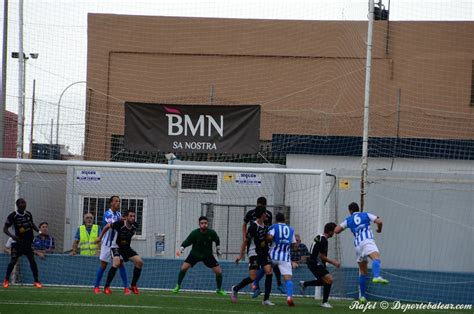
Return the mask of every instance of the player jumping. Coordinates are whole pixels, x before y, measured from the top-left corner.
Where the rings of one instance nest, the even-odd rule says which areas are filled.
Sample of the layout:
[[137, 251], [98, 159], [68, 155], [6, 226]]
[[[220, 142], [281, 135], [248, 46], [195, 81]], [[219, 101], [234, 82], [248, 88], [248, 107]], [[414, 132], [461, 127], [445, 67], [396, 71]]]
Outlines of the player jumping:
[[387, 284], [390, 282], [380, 276], [380, 272], [381, 264], [379, 251], [374, 241], [372, 231], [370, 227], [371, 221], [377, 225], [376, 233], [381, 233], [383, 224], [382, 219], [372, 214], [365, 212], [360, 212], [358, 204], [354, 202], [347, 206], [351, 216], [347, 217], [341, 224], [336, 227], [335, 233], [338, 234], [348, 227], [351, 230], [354, 236], [354, 243], [357, 262], [359, 266], [359, 303], [366, 303], [366, 281], [368, 274], [368, 262], [367, 257], [370, 257], [372, 261], [373, 283]]

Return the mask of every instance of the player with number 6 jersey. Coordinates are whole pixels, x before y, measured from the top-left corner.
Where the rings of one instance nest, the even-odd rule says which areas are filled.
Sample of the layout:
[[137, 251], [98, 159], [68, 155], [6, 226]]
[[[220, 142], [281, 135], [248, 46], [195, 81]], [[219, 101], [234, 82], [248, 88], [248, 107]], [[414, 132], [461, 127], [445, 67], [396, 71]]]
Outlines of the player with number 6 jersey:
[[359, 286], [360, 290], [359, 295], [359, 300], [362, 304], [366, 302], [365, 294], [366, 290], [366, 281], [368, 274], [368, 256], [372, 261], [372, 269], [374, 278], [372, 280], [373, 283], [387, 284], [390, 282], [380, 276], [380, 272], [381, 264], [379, 251], [375, 243], [372, 231], [370, 227], [371, 222], [377, 225], [376, 233], [381, 233], [383, 224], [382, 218], [366, 212], [360, 212], [358, 204], [354, 202], [349, 204], [348, 208], [351, 215], [344, 220], [341, 224], [336, 227], [335, 233], [338, 234], [348, 227], [351, 230], [354, 236], [354, 243], [356, 254], [357, 262], [359, 266], [359, 270], [360, 274], [359, 279]]

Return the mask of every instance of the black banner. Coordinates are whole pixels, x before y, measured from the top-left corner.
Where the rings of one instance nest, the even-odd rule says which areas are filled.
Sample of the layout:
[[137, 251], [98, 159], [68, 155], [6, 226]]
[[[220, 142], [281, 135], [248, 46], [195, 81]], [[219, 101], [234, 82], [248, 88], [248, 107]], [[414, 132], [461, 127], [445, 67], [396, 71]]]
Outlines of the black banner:
[[256, 153], [259, 149], [260, 127], [260, 105], [218, 106], [212, 105], [184, 105], [150, 104], [125, 102], [125, 126], [124, 143], [125, 149], [132, 151], [146, 151], [212, 153]]

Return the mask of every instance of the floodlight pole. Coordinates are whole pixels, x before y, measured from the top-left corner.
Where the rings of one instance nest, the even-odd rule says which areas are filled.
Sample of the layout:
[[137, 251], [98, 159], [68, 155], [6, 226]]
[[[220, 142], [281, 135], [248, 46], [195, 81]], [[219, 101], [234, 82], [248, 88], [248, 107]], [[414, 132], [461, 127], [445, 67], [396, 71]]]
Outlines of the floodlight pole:
[[7, 53], [8, 21], [8, 0], [3, 0], [3, 30], [2, 51], [1, 70], [0, 101], [0, 157], [3, 157], [4, 153], [4, 133], [5, 123], [4, 123], [6, 107], [6, 84], [7, 62]]
[[[19, 32], [18, 58], [19, 62], [18, 75], [18, 106], [17, 129], [17, 134], [16, 155], [17, 159], [22, 159], [23, 149], [23, 135], [24, 113], [24, 97], [25, 93], [24, 70], [25, 57], [23, 49], [23, 0], [19, 0], [19, 28], [18, 32]], [[20, 179], [21, 169], [21, 165], [17, 163], [16, 167], [15, 182], [15, 202], [20, 196], [21, 184]]]
[[30, 130], [30, 134], [29, 153], [29, 157], [30, 159], [33, 158], [33, 140], [34, 126], [34, 122], [35, 98], [36, 80], [33, 80], [33, 87], [32, 102], [31, 115]]
[[369, 115], [370, 93], [371, 76], [372, 56], [373, 29], [374, 19], [374, 0], [369, 0], [368, 26], [367, 43], [366, 70], [364, 105], [363, 136], [362, 154], [361, 169], [362, 167], [361, 175], [361, 179], [360, 186], [361, 184], [360, 199], [360, 208], [362, 212], [365, 204], [365, 196], [367, 192], [368, 163], [368, 145], [369, 123]]

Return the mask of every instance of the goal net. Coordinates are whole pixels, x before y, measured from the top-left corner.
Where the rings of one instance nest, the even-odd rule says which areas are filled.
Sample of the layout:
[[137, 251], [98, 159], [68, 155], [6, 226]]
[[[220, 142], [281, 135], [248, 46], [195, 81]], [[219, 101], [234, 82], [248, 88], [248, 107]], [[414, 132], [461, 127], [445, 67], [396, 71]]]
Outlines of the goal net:
[[[99, 262], [98, 257], [70, 255], [73, 241], [86, 213], [92, 214], [96, 223], [102, 225], [104, 214], [109, 207], [108, 200], [112, 195], [120, 196], [120, 211], [135, 210], [139, 227], [131, 246], [145, 259], [145, 265], [140, 286], [145, 288], [170, 289], [174, 287], [181, 264], [190, 252], [188, 247], [180, 259], [174, 254], [193, 229], [199, 228], [198, 219], [202, 214], [209, 218], [209, 227], [219, 234], [222, 257], [218, 257], [224, 273], [224, 289], [229, 290], [231, 286], [247, 276], [247, 259], [239, 265], [234, 264], [243, 239], [242, 228], [246, 212], [256, 207], [256, 199], [262, 196], [267, 199], [268, 208], [273, 214], [282, 213], [309, 250], [315, 236], [321, 232], [324, 222], [336, 221], [335, 198], [335, 179], [322, 170], [306, 169], [289, 169], [276, 165], [263, 165], [248, 164], [238, 167], [232, 167], [210, 163], [180, 163], [176, 165], [120, 163], [100, 163], [77, 161], [46, 161], [24, 160], [22, 164], [1, 163], [2, 201], [14, 204], [16, 167], [20, 167], [20, 194], [27, 202], [27, 208], [33, 215], [36, 225], [44, 221], [49, 224], [49, 232], [55, 239], [55, 253], [38, 260], [40, 277], [44, 284], [89, 286], [93, 284]], [[214, 274], [202, 264], [189, 272], [182, 286], [183, 290], [215, 290]], [[26, 258], [22, 263], [16, 278], [17, 283], [29, 283], [32, 279]], [[313, 277], [302, 262], [299, 272], [295, 272], [295, 280], [312, 280]], [[7, 216], [14, 208], [6, 205], [2, 211], [2, 216]], [[331, 245], [331, 254], [336, 256], [338, 244], [335, 240]], [[65, 277], [60, 269], [76, 269]], [[1, 265], [6, 266], [8, 259], [4, 256]], [[120, 287], [121, 283], [118, 279], [113, 284]]]
[[[153, 259], [144, 266], [153, 272], [149, 278], [167, 278], [154, 288], [168, 288], [174, 284], [181, 259], [176, 259], [173, 252], [203, 213], [209, 216], [225, 247], [223, 262], [235, 259], [243, 216], [260, 195], [268, 198], [269, 209], [286, 213], [308, 247], [325, 222], [340, 222], [348, 215], [347, 204], [360, 200], [360, 158], [362, 150], [365, 75], [367, 60], [368, 0], [288, 1], [284, 0], [196, 1], [166, 0], [146, 1], [24, 1], [25, 105], [23, 152], [26, 159], [75, 159], [98, 162], [223, 166], [323, 169], [333, 176], [325, 176], [325, 211], [320, 211], [319, 174], [284, 174], [249, 171], [255, 177], [238, 176], [248, 172], [151, 169], [145, 164], [139, 169], [80, 166], [21, 164], [19, 180], [22, 195], [28, 200], [36, 221], [47, 220], [61, 253], [69, 250], [82, 214], [91, 210], [99, 223], [111, 194], [121, 196], [121, 209], [136, 208], [143, 228], [133, 244], [142, 255]], [[391, 281], [389, 286], [368, 285], [368, 300], [403, 300], [452, 303], [474, 303], [474, 254], [469, 241], [473, 239], [474, 157], [474, 8], [471, 0], [383, 1], [376, 5], [371, 66], [369, 130], [369, 173], [364, 210], [379, 215], [384, 221], [384, 231], [374, 236], [382, 256], [382, 275]], [[241, 154], [202, 152], [174, 152], [178, 159], [168, 162], [165, 151], [130, 151], [124, 146], [125, 102], [178, 105], [261, 105], [259, 148], [257, 153]], [[9, 55], [19, 49], [18, 2], [9, 1], [6, 103], [4, 157], [15, 157], [18, 106], [23, 96], [18, 91], [19, 63]], [[342, 269], [330, 269], [335, 278], [334, 297], [358, 298], [358, 275], [351, 233], [346, 231], [330, 241], [330, 255], [342, 261]], [[2, 217], [14, 208], [16, 166], [2, 162]], [[202, 268], [187, 275], [183, 289], [209, 290], [214, 287], [212, 274]], [[79, 264], [80, 258], [52, 255], [39, 268], [62, 280], [53, 268]], [[65, 284], [90, 285], [97, 260], [85, 259], [89, 268], [71, 274], [76, 277]], [[236, 268], [225, 263], [227, 274], [245, 275], [245, 267]], [[295, 282], [308, 273], [306, 266], [295, 269]], [[29, 269], [22, 258], [21, 275], [30, 276]], [[9, 261], [2, 255], [2, 267]]]

